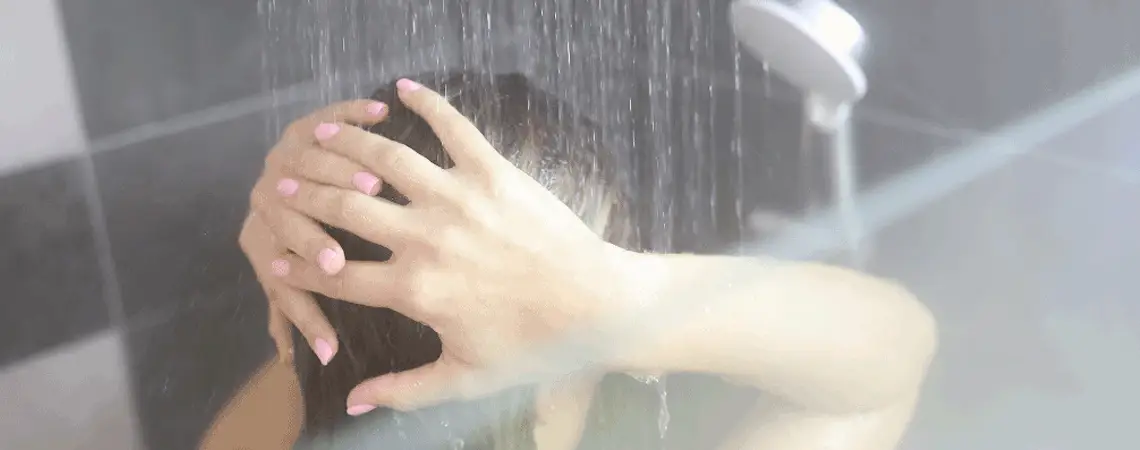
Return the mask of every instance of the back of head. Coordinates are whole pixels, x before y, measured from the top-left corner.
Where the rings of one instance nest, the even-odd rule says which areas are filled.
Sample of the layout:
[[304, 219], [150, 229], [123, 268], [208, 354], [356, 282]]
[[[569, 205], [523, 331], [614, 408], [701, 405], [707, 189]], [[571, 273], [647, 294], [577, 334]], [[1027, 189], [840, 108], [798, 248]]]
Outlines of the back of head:
[[[436, 360], [442, 349], [436, 332], [391, 310], [364, 307], [321, 297], [320, 306], [339, 335], [339, 353], [326, 368], [321, 365], [297, 336], [296, 363], [305, 405], [305, 435], [299, 447], [329, 449], [378, 448], [533, 449], [531, 395], [527, 388], [509, 392], [482, 401], [447, 405], [406, 413], [381, 409], [354, 419], [345, 414], [345, 400], [350, 390], [361, 381], [387, 373], [407, 370]], [[623, 168], [612, 147], [603, 142], [599, 128], [557, 99], [531, 85], [524, 76], [454, 73], [421, 75], [414, 78], [444, 95], [459, 111], [472, 120], [494, 146], [510, 161], [548, 188], [606, 240], [628, 249], [638, 241]], [[452, 165], [436, 135], [422, 119], [401, 105], [392, 84], [373, 95], [390, 106], [389, 118], [369, 130], [405, 144], [444, 168]], [[345, 250], [348, 260], [387, 260], [391, 253], [386, 249], [339, 230], [329, 230]], [[611, 427], [636, 428], [635, 434], [649, 434], [655, 415], [641, 425], [621, 424], [622, 414], [593, 405], [591, 421], [609, 421]], [[380, 196], [406, 205], [406, 199], [387, 185]], [[629, 392], [635, 381], [619, 380], [619, 390]], [[607, 401], [612, 395], [600, 395], [596, 403]], [[613, 386], [612, 376], [602, 383]]]

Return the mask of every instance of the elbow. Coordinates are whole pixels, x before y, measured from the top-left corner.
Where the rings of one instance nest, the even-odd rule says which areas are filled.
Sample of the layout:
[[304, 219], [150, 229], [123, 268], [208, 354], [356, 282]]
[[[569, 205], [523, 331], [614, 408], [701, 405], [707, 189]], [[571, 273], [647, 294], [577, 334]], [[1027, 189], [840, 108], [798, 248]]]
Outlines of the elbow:
[[912, 401], [919, 395], [939, 346], [939, 331], [937, 322], [931, 311], [906, 289], [892, 284], [891, 289], [894, 293], [892, 301], [895, 305], [892, 321], [896, 326], [884, 328], [873, 340], [878, 351], [868, 352], [868, 361], [880, 369], [872, 370], [865, 391], [864, 406], [875, 409]]

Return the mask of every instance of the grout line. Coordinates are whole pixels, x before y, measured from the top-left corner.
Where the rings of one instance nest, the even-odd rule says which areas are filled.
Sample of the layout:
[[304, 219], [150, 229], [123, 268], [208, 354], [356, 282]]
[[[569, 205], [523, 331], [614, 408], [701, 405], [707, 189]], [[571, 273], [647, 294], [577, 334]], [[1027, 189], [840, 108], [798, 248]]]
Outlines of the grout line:
[[1116, 182], [1128, 185], [1140, 185], [1140, 171], [1133, 169], [1122, 168], [1111, 165], [1106, 162], [1091, 162], [1070, 156], [1057, 154], [1050, 152], [1041, 152], [1041, 154], [1030, 154], [1032, 158], [1040, 162], [1070, 170], [1096, 175]]
[[296, 84], [280, 89], [224, 103], [162, 121], [148, 123], [93, 140], [89, 146], [90, 154], [116, 149], [135, 144], [238, 118], [277, 106], [281, 106], [315, 98], [317, 84], [314, 80]]
[[132, 371], [132, 356], [129, 344], [129, 333], [123, 295], [108, 229], [104, 205], [102, 201], [92, 152], [87, 152], [80, 157], [79, 165], [82, 172], [84, 191], [90, 224], [97, 257], [97, 261], [103, 280], [103, 300], [110, 319], [110, 332], [114, 334], [115, 344], [120, 350], [122, 370], [127, 386], [125, 394], [129, 409], [130, 425], [134, 435], [132, 440], [136, 448], [143, 448], [145, 439], [139, 414], [140, 408], [140, 401]]
[[[1140, 67], [1074, 95], [1004, 128], [949, 151], [937, 159], [910, 170], [872, 188], [859, 196], [858, 202], [868, 231], [874, 233], [949, 195], [967, 184], [999, 169], [1018, 159], [1039, 157], [1044, 143], [1076, 128], [1122, 102], [1137, 98], [1140, 93]], [[836, 249], [841, 243], [835, 229], [837, 213], [834, 208], [799, 221], [807, 225], [790, 229], [776, 237], [746, 246], [747, 253], [771, 255], [793, 259], [808, 258]], [[1056, 164], [1059, 159], [1050, 157]]]
[[985, 132], [975, 130], [950, 128], [927, 121], [903, 115], [879, 108], [862, 106], [856, 106], [853, 119], [864, 122], [883, 126], [913, 131], [939, 138], [960, 142], [970, 141], [985, 136]]
[[[216, 105], [163, 120], [147, 123], [91, 140], [89, 147], [90, 153], [96, 153], [108, 151], [139, 143], [238, 118], [276, 107], [288, 106], [303, 101], [320, 99], [323, 89], [342, 89], [354, 81], [365, 75], [398, 71], [402, 74], [426, 64], [413, 63], [409, 66], [401, 63], [392, 63], [386, 64], [377, 63], [343, 74], [334, 74], [330, 77], [310, 80]], [[399, 68], [395, 70], [385, 69], [386, 67]]]
[[116, 266], [113, 256], [111, 243], [93, 159], [92, 155], [88, 153], [80, 156], [79, 162], [85, 199], [97, 257], [97, 261], [103, 280], [102, 296], [107, 308], [112, 328], [121, 329], [125, 323], [125, 310]]

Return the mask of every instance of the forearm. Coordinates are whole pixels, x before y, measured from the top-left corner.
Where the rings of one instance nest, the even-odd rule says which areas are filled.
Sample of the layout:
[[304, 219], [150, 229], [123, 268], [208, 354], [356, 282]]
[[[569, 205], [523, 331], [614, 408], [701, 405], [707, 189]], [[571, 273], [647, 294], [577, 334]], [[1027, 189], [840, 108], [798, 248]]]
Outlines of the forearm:
[[698, 372], [720, 374], [739, 382], [748, 383], [810, 409], [835, 413], [872, 410], [916, 394], [937, 343], [935, 324], [927, 309], [900, 286], [852, 271], [813, 263], [775, 262], [754, 258], [682, 255], [639, 255], [640, 284], [657, 286], [643, 305], [649, 316], [662, 315], [661, 325], [647, 329], [643, 338], [635, 339], [632, 353], [622, 361], [631, 371]]
[[724, 450], [889, 450], [897, 448], [912, 417], [915, 399], [910, 398], [888, 406], [869, 411], [837, 415], [814, 412], [773, 402], [766, 402], [758, 407], [720, 448]]

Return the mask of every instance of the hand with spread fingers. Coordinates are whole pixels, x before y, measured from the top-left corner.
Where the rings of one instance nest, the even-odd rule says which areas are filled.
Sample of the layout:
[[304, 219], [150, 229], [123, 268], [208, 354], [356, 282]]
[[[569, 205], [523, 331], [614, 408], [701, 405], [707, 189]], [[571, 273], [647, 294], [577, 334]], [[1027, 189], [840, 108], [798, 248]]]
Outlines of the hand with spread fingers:
[[[327, 121], [308, 130], [320, 147], [377, 175], [410, 200], [403, 206], [339, 184], [285, 175], [274, 182], [274, 194], [300, 217], [309, 217], [393, 250], [393, 256], [386, 262], [347, 261], [333, 271], [302, 252], [259, 264], [289, 286], [364, 305], [390, 308], [437, 331], [443, 343], [443, 355], [434, 363], [410, 371], [386, 375], [359, 385], [348, 397], [349, 413], [360, 414], [380, 404], [401, 409], [414, 408], [449, 399], [477, 397], [508, 387], [475, 380], [475, 373], [523, 354], [524, 350], [574, 328], [608, 316], [629, 296], [597, 281], [624, 270], [629, 252], [606, 243], [550, 191], [502, 157], [469, 120], [435, 92], [407, 79], [396, 83], [401, 102], [424, 119], [436, 133], [455, 166], [443, 169], [411, 148], [343, 121]], [[305, 246], [310, 255], [327, 244]]]
[[281, 282], [273, 272], [279, 268], [272, 263], [283, 254], [291, 253], [319, 268], [327, 274], [335, 274], [345, 266], [344, 253], [339, 244], [325, 233], [319, 223], [286, 206], [278, 193], [296, 189], [295, 185], [278, 183], [285, 177], [351, 189], [373, 196], [380, 190], [381, 181], [375, 174], [356, 162], [337, 154], [321, 149], [311, 131], [320, 123], [339, 121], [365, 126], [380, 122], [385, 116], [387, 109], [383, 103], [366, 100], [355, 100], [332, 105], [296, 121], [286, 128], [277, 144], [269, 153], [262, 176], [251, 193], [251, 211], [244, 224], [239, 239], [239, 244], [251, 262], [269, 300], [269, 331], [276, 344], [279, 358], [289, 360], [292, 353], [292, 336], [290, 324], [296, 326], [325, 365], [336, 353], [337, 339], [334, 331], [322, 314], [310, 293]]

